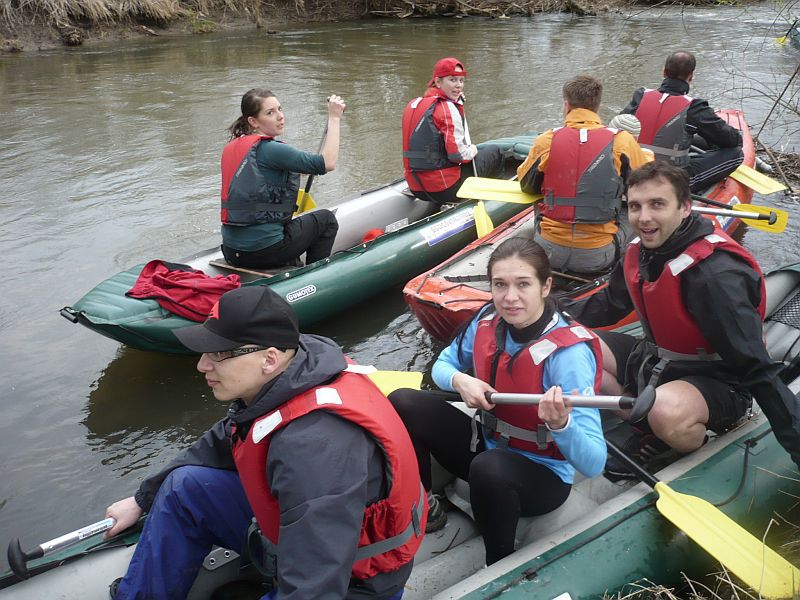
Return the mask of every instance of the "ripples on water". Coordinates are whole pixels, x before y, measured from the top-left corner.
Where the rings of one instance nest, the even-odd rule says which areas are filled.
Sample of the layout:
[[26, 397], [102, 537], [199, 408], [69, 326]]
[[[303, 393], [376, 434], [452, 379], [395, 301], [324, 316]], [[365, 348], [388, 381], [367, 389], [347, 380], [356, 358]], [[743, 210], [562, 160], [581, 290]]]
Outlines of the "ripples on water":
[[[399, 118], [406, 101], [422, 92], [436, 58], [454, 54], [467, 63], [470, 131], [476, 140], [544, 130], [561, 120], [560, 84], [579, 71], [600, 75], [606, 87], [602, 116], [608, 119], [626, 103], [636, 86], [658, 84], [665, 55], [682, 46], [699, 54], [696, 93], [720, 107], [744, 107], [751, 125], [757, 125], [773, 104], [760, 93], [765, 87], [780, 91], [797, 64], [798, 52], [772, 43], [787, 28], [767, 5], [745, 11], [727, 8], [645, 11], [627, 20], [615, 14], [583, 19], [565, 15], [541, 15], [531, 19], [374, 21], [299, 28], [268, 36], [258, 32], [146, 41], [0, 57], [0, 216], [0, 247], [4, 260], [3, 301], [0, 305], [0, 359], [5, 387], [0, 443], [4, 458], [0, 481], [0, 547], [15, 534], [31, 545], [101, 517], [107, 503], [133, 492], [141, 476], [164, 463], [224, 413], [194, 370], [194, 360], [150, 354], [128, 349], [62, 319], [57, 311], [118, 270], [155, 258], [176, 259], [218, 243], [219, 156], [242, 93], [251, 87], [269, 87], [278, 94], [288, 118], [286, 141], [308, 150], [317, 148], [325, 121], [325, 97], [335, 91], [347, 100], [339, 169], [314, 182], [313, 195], [323, 207], [350, 193], [379, 185], [401, 175]], [[314, 330], [337, 339], [355, 359], [387, 369], [428, 370], [438, 348], [422, 333], [395, 290]], [[743, 241], [768, 267], [797, 259], [799, 237], [796, 217], [781, 238], [749, 229]], [[791, 129], [778, 117], [761, 136], [769, 142], [796, 149], [800, 142], [785, 135]], [[776, 196], [767, 201], [798, 216], [796, 205]]]

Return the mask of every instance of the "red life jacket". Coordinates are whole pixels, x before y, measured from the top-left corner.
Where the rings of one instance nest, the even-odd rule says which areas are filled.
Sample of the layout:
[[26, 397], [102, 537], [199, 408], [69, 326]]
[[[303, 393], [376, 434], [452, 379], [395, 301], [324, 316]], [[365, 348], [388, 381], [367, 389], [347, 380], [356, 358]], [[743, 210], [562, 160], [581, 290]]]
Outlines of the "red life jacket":
[[[411, 190], [434, 192], [445, 190], [455, 184], [460, 178], [460, 166], [449, 161], [443, 134], [436, 126], [433, 116], [438, 107], [447, 110], [446, 102], [452, 102], [445, 97], [437, 95], [427, 95], [413, 100], [405, 107], [402, 118], [403, 160], [405, 178]], [[463, 109], [460, 104], [454, 104], [463, 116]]]
[[[495, 374], [495, 379], [492, 384], [492, 362], [497, 347], [496, 339], [499, 315], [491, 315], [481, 319], [478, 324], [473, 347], [473, 364], [475, 376], [483, 381], [490, 382], [499, 392], [520, 393], [544, 393], [542, 378], [546, 359], [558, 349], [582, 343], [588, 343], [595, 357], [597, 366], [594, 387], [598, 390], [602, 376], [602, 357], [598, 337], [592, 332], [579, 324], [555, 328], [519, 351], [510, 369], [511, 355], [504, 351], [500, 355]], [[481, 422], [499, 444], [560, 460], [565, 459], [548, 434], [545, 424], [539, 419], [537, 406], [509, 405], [498, 404], [491, 413], [482, 412]]]
[[279, 506], [265, 477], [271, 435], [292, 421], [316, 410], [327, 410], [364, 428], [384, 452], [387, 480], [391, 486], [387, 497], [366, 508], [359, 541], [359, 548], [351, 575], [357, 579], [366, 579], [381, 573], [393, 571], [412, 560], [421, 542], [427, 518], [427, 498], [420, 482], [416, 456], [405, 426], [389, 402], [366, 376], [345, 371], [330, 384], [313, 388], [288, 401], [275, 410], [255, 420], [244, 441], [233, 435], [233, 456], [245, 491], [263, 535], [277, 546], [279, 533]]
[[221, 222], [226, 225], [245, 226], [261, 223], [285, 223], [291, 220], [297, 199], [300, 175], [296, 173], [289, 173], [285, 183], [277, 184], [267, 181], [258, 167], [256, 159], [257, 149], [261, 142], [279, 142], [272, 137], [253, 134], [238, 137], [229, 142], [223, 150], [221, 164], [222, 178], [221, 201]]
[[703, 335], [697, 323], [684, 306], [681, 290], [681, 274], [717, 251], [728, 252], [742, 259], [761, 276], [761, 300], [757, 310], [763, 321], [765, 312], [766, 292], [761, 269], [754, 257], [719, 228], [715, 228], [714, 232], [693, 242], [677, 257], [667, 262], [658, 278], [653, 282], [647, 282], [641, 278], [639, 256], [640, 242], [638, 238], [631, 243], [624, 257], [624, 271], [627, 287], [641, 321], [659, 350], [659, 355], [663, 358], [682, 360], [719, 360], [716, 351]]
[[674, 164], [682, 167], [689, 164], [689, 150], [692, 138], [685, 129], [687, 112], [693, 98], [687, 95], [672, 95], [651, 89], [646, 89], [634, 115], [640, 120], [641, 130], [638, 141], [641, 146], [653, 151], [657, 159], [661, 158], [670, 161]]
[[614, 221], [621, 206], [623, 183], [614, 163], [613, 143], [616, 131], [607, 128], [587, 129], [575, 129], [567, 127], [554, 128], [548, 161], [542, 184], [544, 202], [539, 204], [541, 216], [564, 223], [606, 223]]

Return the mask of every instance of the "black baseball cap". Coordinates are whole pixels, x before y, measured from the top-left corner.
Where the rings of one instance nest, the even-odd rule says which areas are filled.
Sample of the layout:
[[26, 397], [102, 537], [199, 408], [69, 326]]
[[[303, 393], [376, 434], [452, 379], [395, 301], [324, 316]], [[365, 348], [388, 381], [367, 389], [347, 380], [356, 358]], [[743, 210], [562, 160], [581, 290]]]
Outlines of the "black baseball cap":
[[289, 304], [269, 287], [263, 286], [249, 286], [237, 288], [224, 294], [213, 307], [209, 316], [203, 324], [175, 330], [175, 335], [182, 344], [194, 352], [202, 353], [227, 351], [248, 344], [285, 349], [294, 349], [298, 348], [299, 332], [297, 317]]

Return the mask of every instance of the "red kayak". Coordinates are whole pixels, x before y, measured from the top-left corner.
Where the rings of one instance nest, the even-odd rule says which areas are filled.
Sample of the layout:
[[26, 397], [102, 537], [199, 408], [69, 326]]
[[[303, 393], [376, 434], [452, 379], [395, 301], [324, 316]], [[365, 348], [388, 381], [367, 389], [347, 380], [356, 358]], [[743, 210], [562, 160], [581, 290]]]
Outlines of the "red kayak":
[[[483, 237], [476, 240], [445, 261], [408, 282], [403, 291], [405, 300], [424, 328], [436, 339], [449, 341], [459, 326], [470, 318], [482, 306], [491, 300], [486, 265], [493, 248], [509, 237], [520, 235], [533, 237], [535, 222], [535, 207], [531, 206]], [[553, 296], [558, 297], [582, 298], [594, 293], [606, 285], [607, 274], [601, 274], [596, 277], [554, 272]], [[754, 190], [729, 177], [706, 192], [705, 197], [727, 205], [742, 203], [749, 204]], [[730, 124], [743, 132], [744, 164], [753, 168], [755, 161], [755, 150], [748, 126], [740, 110], [722, 110], [717, 113]], [[731, 234], [742, 222], [734, 217], [703, 215], [716, 220], [722, 228]], [[612, 329], [636, 320], [633, 313], [623, 320], [603, 329]]]

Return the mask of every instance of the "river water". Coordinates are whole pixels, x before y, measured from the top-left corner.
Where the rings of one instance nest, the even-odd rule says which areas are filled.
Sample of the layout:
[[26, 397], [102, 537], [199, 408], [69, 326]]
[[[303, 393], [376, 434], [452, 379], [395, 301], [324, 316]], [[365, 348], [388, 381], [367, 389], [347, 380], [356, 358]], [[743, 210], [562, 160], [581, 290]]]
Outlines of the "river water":
[[[101, 518], [108, 503], [132, 493], [143, 475], [165, 462], [224, 413], [194, 369], [194, 359], [156, 355], [130, 349], [62, 319], [58, 312], [112, 273], [153, 258], [178, 259], [218, 243], [219, 156], [242, 93], [252, 87], [269, 87], [279, 96], [287, 116], [286, 141], [308, 150], [316, 149], [325, 121], [325, 96], [337, 92], [347, 101], [339, 169], [315, 181], [313, 193], [319, 205], [331, 205], [347, 194], [382, 184], [401, 175], [399, 118], [406, 101], [422, 92], [436, 58], [456, 54], [467, 66], [468, 115], [474, 140], [545, 130], [561, 120], [561, 83], [581, 71], [602, 77], [606, 90], [601, 115], [607, 120], [623, 106], [638, 85], [658, 85], [665, 55], [681, 47], [699, 55], [693, 92], [717, 107], [743, 108], [755, 133], [772, 105], [796, 67], [800, 52], [773, 43], [788, 27], [769, 4], [743, 10], [734, 8], [650, 10], [588, 18], [554, 14], [504, 20], [466, 19], [349, 22], [290, 29], [269, 36], [262, 31], [146, 40], [0, 57], [0, 248], [5, 276], [0, 304], [0, 366], [3, 416], [0, 427], [0, 551], [11, 536], [20, 536], [27, 547]], [[312, 331], [334, 337], [356, 361], [389, 369], [428, 369], [437, 349], [405, 307], [396, 289]], [[779, 194], [767, 201], [791, 211], [793, 220], [780, 238], [749, 229], [742, 240], [767, 267], [796, 260], [800, 249], [796, 204]], [[760, 138], [769, 144], [798, 152], [800, 140], [789, 116], [773, 115]]]

